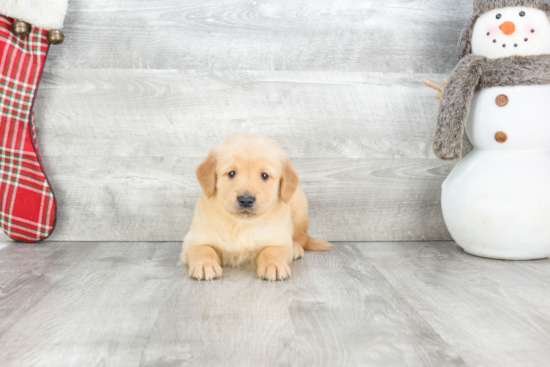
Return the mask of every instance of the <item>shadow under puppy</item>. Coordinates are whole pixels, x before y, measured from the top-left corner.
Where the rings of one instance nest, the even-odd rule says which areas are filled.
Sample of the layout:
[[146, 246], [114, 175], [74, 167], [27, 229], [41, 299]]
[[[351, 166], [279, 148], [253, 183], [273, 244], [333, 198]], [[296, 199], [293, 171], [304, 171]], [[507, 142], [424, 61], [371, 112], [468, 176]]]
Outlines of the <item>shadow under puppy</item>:
[[260, 278], [271, 281], [284, 280], [291, 275], [289, 264], [295, 259], [302, 258], [304, 251], [323, 251], [334, 247], [327, 242], [307, 236], [308, 226], [307, 198], [299, 185], [299, 179], [286, 153], [272, 140], [262, 135], [243, 134], [230, 137], [223, 143], [213, 148], [197, 170], [197, 177], [203, 191], [196, 206], [191, 228], [183, 243], [182, 261], [189, 266], [190, 277], [200, 280], [212, 280], [222, 276], [222, 266], [235, 267], [252, 264], [257, 266], [257, 273]]

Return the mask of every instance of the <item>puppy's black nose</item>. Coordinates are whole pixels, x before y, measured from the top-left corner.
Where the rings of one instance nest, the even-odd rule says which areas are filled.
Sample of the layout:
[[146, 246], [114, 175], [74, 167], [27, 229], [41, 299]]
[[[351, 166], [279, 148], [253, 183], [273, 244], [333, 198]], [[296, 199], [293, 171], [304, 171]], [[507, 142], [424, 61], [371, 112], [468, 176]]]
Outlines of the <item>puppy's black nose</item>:
[[237, 200], [240, 206], [244, 208], [250, 208], [254, 205], [255, 201], [255, 197], [249, 195], [238, 196]]

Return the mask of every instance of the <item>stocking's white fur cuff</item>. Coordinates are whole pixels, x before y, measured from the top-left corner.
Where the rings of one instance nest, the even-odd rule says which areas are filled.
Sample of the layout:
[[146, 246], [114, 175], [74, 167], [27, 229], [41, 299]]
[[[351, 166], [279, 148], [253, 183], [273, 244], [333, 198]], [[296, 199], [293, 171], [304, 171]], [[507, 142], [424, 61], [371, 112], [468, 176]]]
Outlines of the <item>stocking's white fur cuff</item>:
[[29, 23], [34, 26], [48, 30], [53, 29], [60, 29], [62, 28], [68, 5], [68, 0], [0, 0], [0, 14]]

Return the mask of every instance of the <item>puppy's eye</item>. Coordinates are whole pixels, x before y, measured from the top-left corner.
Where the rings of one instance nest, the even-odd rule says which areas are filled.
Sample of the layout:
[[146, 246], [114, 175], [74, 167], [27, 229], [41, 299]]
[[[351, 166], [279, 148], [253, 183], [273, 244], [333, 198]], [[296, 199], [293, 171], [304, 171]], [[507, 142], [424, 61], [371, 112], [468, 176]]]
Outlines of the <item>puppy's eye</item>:
[[522, 17], [523, 17], [527, 14], [523, 11], [522, 11], [518, 14]]
[[497, 14], [496, 17], [496, 19], [501, 19], [502, 17], [502, 15], [501, 14]]
[[267, 173], [262, 173], [262, 179], [264, 180], [268, 180], [269, 176]]
[[229, 172], [228, 176], [231, 178], [234, 178], [236, 176], [236, 172], [234, 171], [230, 171], [232, 172]]

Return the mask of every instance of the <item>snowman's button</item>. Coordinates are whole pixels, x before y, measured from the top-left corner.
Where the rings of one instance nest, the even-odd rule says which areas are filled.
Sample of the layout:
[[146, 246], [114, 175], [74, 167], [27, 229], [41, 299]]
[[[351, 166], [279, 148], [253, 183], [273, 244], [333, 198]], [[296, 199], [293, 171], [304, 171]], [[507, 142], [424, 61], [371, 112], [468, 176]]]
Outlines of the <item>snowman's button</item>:
[[506, 142], [508, 138], [506, 133], [500, 131], [495, 134], [495, 139], [498, 143], [502, 143], [501, 144]]
[[502, 94], [496, 97], [496, 103], [499, 107], [503, 107], [507, 105], [509, 101], [509, 99], [506, 95]]

